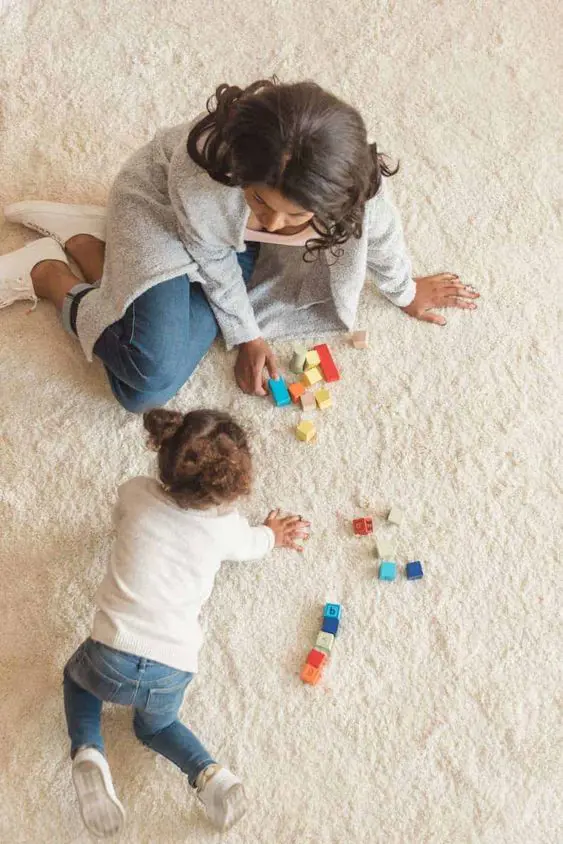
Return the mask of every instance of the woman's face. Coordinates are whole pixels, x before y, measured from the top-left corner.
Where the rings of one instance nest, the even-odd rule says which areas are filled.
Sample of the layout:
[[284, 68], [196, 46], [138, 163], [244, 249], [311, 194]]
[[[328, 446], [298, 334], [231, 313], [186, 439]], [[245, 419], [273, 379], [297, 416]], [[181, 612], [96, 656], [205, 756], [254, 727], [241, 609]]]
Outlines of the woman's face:
[[307, 211], [288, 200], [277, 190], [262, 184], [252, 184], [244, 189], [245, 199], [253, 214], [263, 229], [269, 232], [285, 235], [294, 234], [306, 228], [313, 217], [313, 212]]

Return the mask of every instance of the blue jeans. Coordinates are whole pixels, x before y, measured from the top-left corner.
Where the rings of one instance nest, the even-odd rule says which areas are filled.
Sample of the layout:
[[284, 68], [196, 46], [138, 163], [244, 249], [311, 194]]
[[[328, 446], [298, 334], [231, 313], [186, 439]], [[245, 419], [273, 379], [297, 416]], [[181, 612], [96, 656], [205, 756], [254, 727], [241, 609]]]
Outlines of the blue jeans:
[[194, 788], [198, 774], [214, 761], [200, 741], [177, 717], [185, 690], [194, 675], [145, 658], [112, 649], [89, 638], [80, 646], [67, 663], [64, 670], [64, 702], [68, 731], [71, 741], [71, 757], [80, 746], [91, 746], [105, 752], [101, 731], [101, 717], [103, 701], [111, 702], [134, 707], [133, 727], [136, 736], [143, 744], [172, 761], [186, 774], [190, 783]]
[[[162, 405], [172, 398], [194, 371], [217, 336], [218, 328], [213, 312], [200, 284], [191, 284], [187, 276], [183, 275], [155, 285], [140, 296], [131, 304], [122, 318], [104, 330], [94, 345], [94, 353], [104, 364], [113, 394], [125, 409], [137, 414]], [[75, 334], [76, 313], [81, 299], [93, 289], [90, 285], [79, 284], [67, 294], [63, 311], [63, 324], [68, 331]], [[246, 252], [237, 255], [245, 282], [251, 278], [260, 244], [248, 243]]]

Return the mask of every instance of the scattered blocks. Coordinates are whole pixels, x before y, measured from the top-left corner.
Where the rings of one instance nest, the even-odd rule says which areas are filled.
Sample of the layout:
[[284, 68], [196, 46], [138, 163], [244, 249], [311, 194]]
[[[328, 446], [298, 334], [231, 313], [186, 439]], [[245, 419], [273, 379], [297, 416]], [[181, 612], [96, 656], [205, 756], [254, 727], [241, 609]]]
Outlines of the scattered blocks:
[[377, 546], [377, 556], [381, 559], [388, 559], [393, 556], [394, 552], [394, 543], [386, 537], [382, 536], [376, 538]]
[[379, 574], [379, 579], [386, 581], [394, 581], [397, 575], [396, 564], [393, 562], [388, 561], [384, 561], [380, 563]]
[[329, 655], [331, 651], [334, 643], [335, 638], [334, 634], [326, 633], [328, 632], [321, 631], [318, 635], [316, 640], [315, 647], [316, 650], [323, 650]]
[[276, 406], [280, 407], [288, 405], [292, 402], [287, 388], [283, 378], [279, 377], [277, 380], [271, 379], [268, 380], [268, 385]]
[[322, 671], [321, 668], [316, 668], [308, 663], [303, 666], [300, 676], [303, 682], [307, 683], [311, 685], [316, 685], [321, 678]]
[[312, 393], [304, 392], [300, 397], [302, 409], [305, 411], [315, 409], [316, 405], [315, 397]]
[[301, 374], [303, 371], [305, 365], [305, 361], [307, 353], [307, 349], [301, 345], [296, 345], [293, 350], [293, 354], [290, 365], [290, 370], [296, 374]]
[[331, 352], [327, 344], [319, 344], [313, 348], [318, 354], [320, 361], [320, 366], [325, 382], [330, 383], [340, 379], [340, 375], [332, 356]]
[[342, 612], [341, 604], [327, 603], [324, 608], [323, 617], [326, 618], [336, 618], [340, 620]]
[[321, 630], [324, 632], [329, 633], [336, 636], [339, 626], [339, 619], [332, 617], [324, 617], [322, 626]]
[[301, 382], [295, 382], [288, 385], [288, 390], [290, 394], [291, 398], [294, 403], [297, 403], [302, 396], [305, 392], [305, 385]]
[[320, 363], [320, 358], [318, 352], [314, 349], [307, 352], [305, 360], [304, 369], [306, 371], [312, 368], [317, 367]]
[[308, 387], [312, 386], [322, 380], [322, 376], [320, 371], [318, 367], [313, 367], [303, 372], [303, 383]]
[[314, 438], [316, 434], [316, 430], [314, 424], [308, 420], [304, 420], [297, 425], [296, 430], [296, 434], [298, 439], [305, 442], [310, 442]]
[[423, 578], [423, 570], [420, 561], [414, 561], [406, 563], [406, 575], [408, 580], [415, 580]]
[[332, 398], [330, 393], [327, 389], [322, 389], [318, 390], [315, 394], [315, 399], [319, 409], [324, 410], [330, 408], [332, 405]]
[[403, 518], [403, 514], [401, 510], [396, 506], [392, 506], [390, 511], [387, 517], [387, 521], [398, 526], [401, 524]]
[[354, 532], [357, 535], [367, 535], [373, 533], [373, 521], [371, 517], [363, 517], [361, 518], [354, 519], [352, 523]]
[[352, 337], [352, 344], [355, 349], [364, 349], [368, 348], [368, 332], [364, 330], [361, 330], [353, 332]]
[[314, 648], [309, 652], [306, 662], [307, 664], [311, 665], [315, 668], [321, 668], [326, 661], [327, 660], [327, 656], [326, 652], [318, 650]]

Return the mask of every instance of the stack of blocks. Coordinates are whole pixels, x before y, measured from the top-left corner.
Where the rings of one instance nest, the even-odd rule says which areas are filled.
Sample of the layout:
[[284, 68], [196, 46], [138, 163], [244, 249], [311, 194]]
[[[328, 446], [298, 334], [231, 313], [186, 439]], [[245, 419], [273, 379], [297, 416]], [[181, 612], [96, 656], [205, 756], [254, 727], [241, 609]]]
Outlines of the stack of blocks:
[[323, 670], [330, 656], [336, 635], [338, 631], [342, 613], [342, 608], [340, 604], [328, 603], [324, 607], [322, 628], [317, 637], [314, 648], [310, 652], [300, 674], [302, 681], [311, 685], [316, 685], [321, 678]]

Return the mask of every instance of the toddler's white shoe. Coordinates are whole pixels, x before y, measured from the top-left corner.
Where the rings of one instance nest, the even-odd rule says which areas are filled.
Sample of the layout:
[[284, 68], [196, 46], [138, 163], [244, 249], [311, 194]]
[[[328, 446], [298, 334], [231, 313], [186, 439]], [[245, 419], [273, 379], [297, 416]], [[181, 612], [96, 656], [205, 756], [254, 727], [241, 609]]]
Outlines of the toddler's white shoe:
[[119, 833], [123, 826], [125, 818], [125, 811], [117, 797], [114, 788], [108, 763], [102, 753], [95, 748], [87, 747], [77, 751], [72, 767], [72, 775], [79, 802], [81, 814], [85, 825], [91, 834], [99, 838], [105, 838]]
[[78, 234], [89, 234], [105, 242], [106, 236], [106, 209], [100, 206], [88, 205], [76, 205], [43, 201], [24, 201], [9, 205], [4, 208], [4, 213], [7, 220], [18, 223], [55, 239], [64, 247], [65, 243], [72, 237]]
[[17, 301], [22, 300], [32, 300], [36, 304], [37, 300], [30, 274], [34, 266], [43, 260], [55, 260], [60, 261], [68, 265], [68, 261], [64, 252], [56, 241], [51, 238], [42, 238], [28, 244], [19, 250], [0, 256], [0, 308], [7, 307]]
[[219, 830], [224, 831], [230, 829], [245, 813], [248, 806], [243, 784], [233, 773], [214, 763], [200, 773], [196, 782], [197, 796], [205, 808], [208, 818]]

